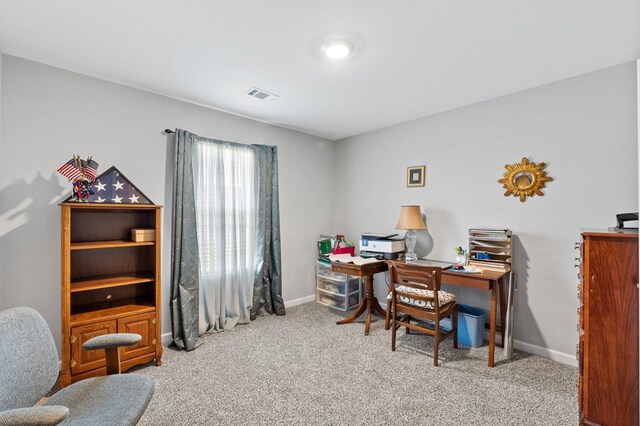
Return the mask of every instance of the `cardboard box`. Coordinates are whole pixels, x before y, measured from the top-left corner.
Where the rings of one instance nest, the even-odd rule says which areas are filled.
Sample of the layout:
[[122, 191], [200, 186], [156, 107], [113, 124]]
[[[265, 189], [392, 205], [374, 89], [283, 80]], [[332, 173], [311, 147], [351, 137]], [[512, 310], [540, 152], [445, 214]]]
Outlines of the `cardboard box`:
[[132, 228], [131, 231], [131, 240], [137, 242], [142, 242], [155, 241], [155, 229]]

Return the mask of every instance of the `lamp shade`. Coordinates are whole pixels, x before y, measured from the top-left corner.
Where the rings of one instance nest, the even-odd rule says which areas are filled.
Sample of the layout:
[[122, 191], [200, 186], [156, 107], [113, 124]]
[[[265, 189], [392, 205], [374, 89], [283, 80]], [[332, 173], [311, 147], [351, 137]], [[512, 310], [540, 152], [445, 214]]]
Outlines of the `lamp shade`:
[[410, 205], [406, 206], [402, 206], [399, 219], [395, 229], [406, 230], [413, 230], [428, 229], [422, 217], [420, 210], [420, 206], [414, 205]]

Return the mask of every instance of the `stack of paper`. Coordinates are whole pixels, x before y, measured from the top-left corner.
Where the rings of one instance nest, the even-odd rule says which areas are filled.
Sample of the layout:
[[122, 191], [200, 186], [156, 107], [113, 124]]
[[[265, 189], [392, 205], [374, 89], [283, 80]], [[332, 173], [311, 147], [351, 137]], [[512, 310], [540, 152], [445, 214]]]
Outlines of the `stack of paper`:
[[349, 263], [353, 263], [356, 265], [362, 265], [371, 263], [382, 262], [374, 258], [365, 258], [358, 256], [352, 256], [349, 254], [333, 254], [329, 256], [330, 261], [335, 262]]

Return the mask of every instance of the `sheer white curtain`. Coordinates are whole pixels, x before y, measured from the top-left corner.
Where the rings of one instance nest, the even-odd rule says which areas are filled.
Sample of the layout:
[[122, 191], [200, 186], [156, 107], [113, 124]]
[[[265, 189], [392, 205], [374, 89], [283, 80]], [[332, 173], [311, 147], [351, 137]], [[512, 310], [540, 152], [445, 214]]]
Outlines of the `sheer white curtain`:
[[249, 323], [257, 259], [256, 247], [257, 223], [256, 213], [258, 198], [255, 148], [251, 146], [208, 140], [195, 140], [193, 156], [193, 167], [197, 233], [200, 268], [200, 280], [199, 333], [233, 328], [236, 323]]

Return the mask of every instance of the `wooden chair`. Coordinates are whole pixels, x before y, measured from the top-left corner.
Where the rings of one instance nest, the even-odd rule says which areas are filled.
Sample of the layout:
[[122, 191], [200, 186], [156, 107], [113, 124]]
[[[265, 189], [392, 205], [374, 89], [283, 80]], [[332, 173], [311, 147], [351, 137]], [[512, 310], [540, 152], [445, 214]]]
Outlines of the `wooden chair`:
[[[408, 330], [416, 330], [434, 336], [434, 366], [438, 366], [438, 351], [440, 342], [453, 333], [453, 342], [454, 348], [458, 347], [457, 325], [458, 315], [458, 305], [451, 294], [440, 291], [442, 269], [438, 268], [399, 263], [389, 263], [389, 270], [391, 298], [390, 302], [392, 315], [392, 351], [395, 351], [396, 343], [396, 330], [403, 325]], [[449, 315], [453, 316], [453, 329], [448, 332], [440, 331], [440, 321]], [[433, 321], [435, 325], [433, 330], [411, 322], [412, 318]]]

